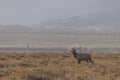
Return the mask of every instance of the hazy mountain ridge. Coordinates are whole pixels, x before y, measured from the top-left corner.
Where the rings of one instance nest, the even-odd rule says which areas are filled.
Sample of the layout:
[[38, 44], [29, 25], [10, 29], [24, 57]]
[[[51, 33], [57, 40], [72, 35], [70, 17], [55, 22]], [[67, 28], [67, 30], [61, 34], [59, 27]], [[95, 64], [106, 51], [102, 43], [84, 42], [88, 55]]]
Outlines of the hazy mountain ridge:
[[54, 20], [45, 22], [41, 24], [43, 26], [47, 28], [48, 29], [54, 28], [71, 29], [79, 30], [88, 31], [120, 31], [120, 22], [119, 24], [120, 20], [120, 17], [116, 16], [116, 14], [117, 16], [120, 12], [119, 11], [113, 12], [115, 13], [111, 12], [113, 13], [110, 12], [98, 14], [83, 16], [76, 16], [63, 19]]
[[53, 31], [57, 31], [55, 30], [60, 31], [83, 31], [94, 32], [98, 31], [107, 32], [120, 32], [120, 16], [116, 16], [120, 14], [120, 11], [116, 10], [118, 11], [110, 12], [95, 14], [87, 15], [79, 16], [75, 16], [61, 19], [57, 19], [48, 21], [46, 21], [37, 25], [38, 24], [30, 26], [22, 25], [0, 25], [0, 29], [4, 29], [17, 30], [28, 30], [26, 29], [30, 30], [29, 29], [45, 31], [44, 30], [50, 31], [48, 30]]

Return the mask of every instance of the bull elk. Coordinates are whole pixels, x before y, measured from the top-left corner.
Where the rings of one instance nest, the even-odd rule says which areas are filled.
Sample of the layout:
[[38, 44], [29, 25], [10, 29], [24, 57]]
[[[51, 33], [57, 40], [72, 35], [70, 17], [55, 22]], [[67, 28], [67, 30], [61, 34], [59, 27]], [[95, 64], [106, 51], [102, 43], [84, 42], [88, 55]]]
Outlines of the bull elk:
[[77, 53], [76, 50], [76, 48], [72, 48], [71, 53], [73, 54], [74, 58], [76, 58], [78, 60], [78, 64], [82, 63], [80, 62], [84, 60], [88, 62], [86, 63], [92, 62], [90, 63], [94, 63], [92, 60], [91, 55], [90, 54], [86, 54], [85, 52], [85, 54], [81, 53]]

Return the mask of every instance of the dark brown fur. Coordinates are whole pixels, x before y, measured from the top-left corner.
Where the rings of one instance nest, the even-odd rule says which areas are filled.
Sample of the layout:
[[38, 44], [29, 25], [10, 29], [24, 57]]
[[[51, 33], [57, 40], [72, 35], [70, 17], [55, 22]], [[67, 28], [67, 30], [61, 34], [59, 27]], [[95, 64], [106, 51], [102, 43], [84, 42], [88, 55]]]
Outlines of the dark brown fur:
[[92, 62], [90, 63], [94, 63], [91, 58], [91, 55], [89, 54], [77, 53], [75, 48], [72, 48], [71, 53], [72, 51], [73, 56], [78, 60], [78, 64], [80, 64], [80, 62], [84, 60], [88, 62], [86, 63]]

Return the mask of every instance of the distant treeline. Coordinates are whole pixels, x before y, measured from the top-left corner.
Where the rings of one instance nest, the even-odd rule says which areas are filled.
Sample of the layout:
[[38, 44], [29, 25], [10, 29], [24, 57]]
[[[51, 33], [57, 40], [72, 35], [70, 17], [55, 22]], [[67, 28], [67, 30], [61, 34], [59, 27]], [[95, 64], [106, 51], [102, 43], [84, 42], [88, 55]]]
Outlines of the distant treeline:
[[70, 30], [0, 30], [0, 33], [21, 33], [34, 34], [60, 34], [64, 35], [62, 34], [69, 35], [100, 35], [113, 36], [119, 36], [120, 34], [120, 32], [101, 32], [97, 31], [99, 32], [95, 31], [76, 31], [72, 30], [74, 31]]

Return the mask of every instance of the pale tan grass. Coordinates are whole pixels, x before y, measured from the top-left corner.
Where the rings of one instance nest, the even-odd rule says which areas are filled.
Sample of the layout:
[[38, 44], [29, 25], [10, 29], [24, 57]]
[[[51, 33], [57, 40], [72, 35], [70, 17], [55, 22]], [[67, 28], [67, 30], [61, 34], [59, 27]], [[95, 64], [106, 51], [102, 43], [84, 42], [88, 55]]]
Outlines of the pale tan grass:
[[0, 80], [119, 80], [120, 78], [120, 54], [111, 54], [113, 53], [107, 54], [103, 53], [95, 54], [91, 54], [94, 62], [96, 63], [94, 64], [88, 64], [88, 63], [84, 61], [79, 65], [77, 64], [77, 60], [71, 55], [73, 54], [61, 53], [0, 53]]

